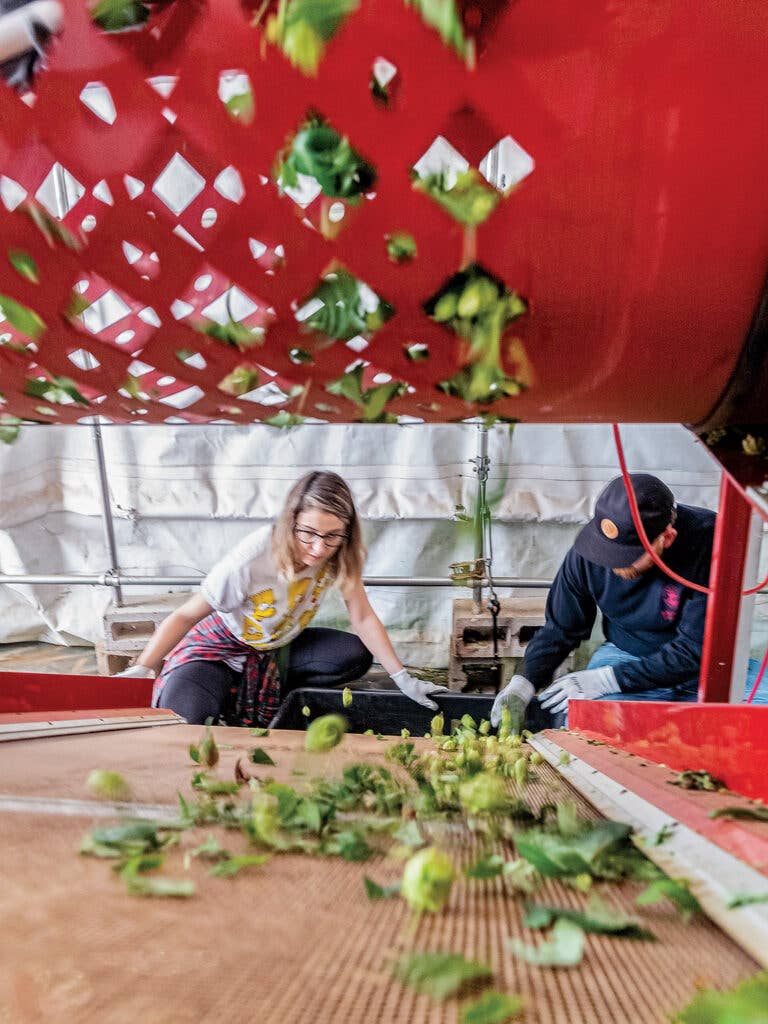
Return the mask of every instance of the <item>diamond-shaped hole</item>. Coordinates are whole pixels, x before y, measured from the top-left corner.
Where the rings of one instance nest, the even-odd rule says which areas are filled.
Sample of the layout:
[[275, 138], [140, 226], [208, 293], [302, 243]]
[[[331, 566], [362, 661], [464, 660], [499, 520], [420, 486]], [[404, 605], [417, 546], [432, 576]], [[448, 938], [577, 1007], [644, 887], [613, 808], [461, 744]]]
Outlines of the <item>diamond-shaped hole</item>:
[[27, 191], [15, 180], [4, 175], [0, 177], [0, 198], [8, 211], [12, 212], [23, 202], [27, 195]]
[[178, 359], [186, 365], [198, 370], [203, 370], [207, 368], [207, 363], [201, 353], [183, 349], [179, 349], [175, 354]]
[[318, 4], [316, 17], [321, 19], [322, 30], [309, 26], [302, 13], [303, 4], [290, 0], [278, 4], [277, 0], [258, 1], [245, 0], [245, 4], [254, 14], [254, 24], [262, 18], [266, 10], [267, 14], [263, 24], [264, 35], [270, 42], [277, 46], [294, 67], [307, 76], [316, 76], [328, 43], [342, 28], [347, 18], [358, 6], [357, 0]]
[[99, 81], [86, 83], [79, 96], [80, 100], [90, 111], [107, 124], [111, 125], [116, 121], [117, 113], [113, 98], [109, 89], [105, 84]]
[[172, 395], [158, 399], [162, 403], [180, 409], [187, 408], [195, 403], [204, 397], [204, 392], [198, 386], [193, 385]]
[[319, 115], [315, 115], [302, 125], [293, 137], [287, 154], [282, 160], [278, 174], [278, 188], [304, 210], [322, 193], [331, 199], [354, 200], [370, 192], [376, 183], [376, 169], [350, 145], [349, 141]]
[[68, 354], [68, 359], [79, 369], [85, 371], [96, 369], [101, 365], [94, 355], [87, 350], [81, 348]]
[[152, 186], [152, 190], [158, 197], [172, 212], [178, 216], [191, 204], [203, 190], [205, 186], [205, 180], [186, 159], [177, 152], [162, 171]]
[[221, 171], [214, 181], [213, 186], [216, 191], [224, 198], [239, 205], [245, 194], [245, 188], [241, 177], [235, 166], [229, 165]]
[[507, 375], [503, 365], [503, 336], [509, 324], [527, 311], [527, 303], [501, 280], [481, 265], [474, 263], [450, 278], [423, 305], [425, 313], [432, 319], [453, 331], [464, 342], [460, 369], [449, 379], [441, 382], [438, 387], [446, 393], [477, 404], [490, 404], [498, 399], [518, 395], [525, 386], [522, 381]]
[[436, 202], [458, 222], [470, 225], [480, 224], [492, 213], [500, 199], [499, 193], [488, 186], [479, 173], [443, 136], [438, 136], [412, 168], [413, 186]]
[[[236, 285], [230, 285], [200, 310], [195, 319], [196, 307], [177, 299], [172, 308], [173, 315], [178, 319], [189, 318], [193, 320], [193, 326], [204, 333], [242, 351], [263, 343], [268, 327], [275, 315], [274, 309], [264, 302], [246, 293]], [[205, 274], [196, 279], [195, 284], [202, 283]]]
[[79, 314], [83, 324], [90, 333], [97, 334], [119, 322], [131, 313], [131, 309], [114, 290], [109, 289], [98, 299], [93, 302]]
[[479, 165], [480, 172], [491, 185], [503, 194], [507, 194], [513, 189], [535, 169], [535, 162], [530, 154], [508, 135], [503, 138], [488, 152]]
[[69, 171], [56, 161], [34, 195], [37, 200], [53, 217], [61, 220], [73, 209], [85, 193], [85, 187], [71, 175]]
[[220, 99], [226, 108], [229, 115], [233, 120], [248, 124], [252, 124], [255, 114], [255, 106], [252, 83], [247, 73], [242, 70], [229, 70], [220, 72], [218, 94]]
[[[325, 389], [329, 394], [343, 397], [360, 407], [362, 422], [397, 423], [397, 416], [386, 411], [386, 407], [390, 401], [405, 394], [408, 388], [406, 383], [392, 378], [390, 374], [374, 371], [370, 364], [362, 360], [357, 360], [345, 368], [343, 375], [327, 384]], [[366, 385], [367, 379], [371, 382]]]
[[369, 87], [373, 100], [382, 107], [389, 108], [393, 103], [399, 83], [397, 66], [384, 57], [380, 56], [374, 60], [372, 67]]
[[323, 334], [330, 338], [348, 342], [360, 335], [365, 339], [372, 337], [381, 326], [394, 315], [395, 309], [362, 281], [341, 267], [324, 275], [317, 287], [296, 311], [295, 316], [305, 329]]

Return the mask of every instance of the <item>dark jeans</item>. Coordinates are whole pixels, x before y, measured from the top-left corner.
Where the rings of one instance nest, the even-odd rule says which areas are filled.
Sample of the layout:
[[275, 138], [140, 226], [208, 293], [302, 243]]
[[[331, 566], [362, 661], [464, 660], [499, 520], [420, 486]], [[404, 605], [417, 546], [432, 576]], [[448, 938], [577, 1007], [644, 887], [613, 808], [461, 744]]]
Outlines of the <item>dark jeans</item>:
[[[281, 679], [281, 690], [284, 697], [293, 689], [307, 686], [324, 687], [350, 682], [363, 676], [372, 663], [372, 656], [357, 636], [334, 629], [316, 627], [305, 629], [290, 645], [287, 679]], [[201, 724], [208, 718], [217, 719], [227, 695], [241, 681], [241, 675], [223, 662], [207, 661], [191, 661], [175, 669], [165, 678], [157, 706], [173, 710], [191, 724]]]

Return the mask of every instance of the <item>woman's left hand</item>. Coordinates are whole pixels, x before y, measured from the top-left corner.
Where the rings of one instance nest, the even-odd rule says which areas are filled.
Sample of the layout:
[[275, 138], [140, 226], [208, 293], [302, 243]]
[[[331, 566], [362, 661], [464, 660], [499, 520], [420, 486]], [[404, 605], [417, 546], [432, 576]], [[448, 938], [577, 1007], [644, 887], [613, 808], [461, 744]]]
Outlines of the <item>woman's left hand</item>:
[[430, 699], [430, 695], [449, 692], [447, 687], [430, 683], [414, 677], [404, 668], [392, 674], [391, 678], [402, 692], [417, 703], [434, 711], [438, 710], [438, 705]]

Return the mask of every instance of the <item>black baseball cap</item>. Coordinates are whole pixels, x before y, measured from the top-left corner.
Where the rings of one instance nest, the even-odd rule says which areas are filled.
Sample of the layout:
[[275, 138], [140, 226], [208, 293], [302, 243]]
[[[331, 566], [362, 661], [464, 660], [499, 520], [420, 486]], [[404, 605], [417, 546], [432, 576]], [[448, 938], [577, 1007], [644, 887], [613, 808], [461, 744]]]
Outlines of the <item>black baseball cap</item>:
[[[645, 550], [635, 529], [623, 478], [619, 476], [607, 485], [597, 499], [593, 518], [578, 534], [573, 545], [576, 552], [589, 561], [608, 568], [624, 568], [629, 566], [644, 554]], [[651, 474], [633, 473], [630, 477], [640, 513], [641, 520], [649, 541], [655, 540], [671, 522], [675, 505], [674, 495], [663, 482]]]

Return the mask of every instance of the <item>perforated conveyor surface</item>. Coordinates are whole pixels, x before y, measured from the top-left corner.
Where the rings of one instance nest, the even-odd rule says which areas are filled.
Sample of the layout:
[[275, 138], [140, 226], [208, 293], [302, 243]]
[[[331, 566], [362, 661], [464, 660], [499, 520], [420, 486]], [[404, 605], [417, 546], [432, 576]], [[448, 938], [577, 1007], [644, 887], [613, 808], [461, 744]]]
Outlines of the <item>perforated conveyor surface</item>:
[[[536, 934], [521, 925], [525, 905], [501, 880], [456, 882], [447, 911], [414, 922], [403, 901], [368, 902], [363, 889], [363, 874], [385, 883], [397, 881], [402, 865], [380, 856], [363, 864], [291, 855], [275, 856], [266, 865], [230, 879], [213, 878], [196, 858], [185, 873], [182, 853], [212, 834], [234, 852], [245, 852], [245, 839], [236, 832], [205, 828], [181, 834], [181, 848], [169, 852], [164, 874], [195, 879], [198, 894], [188, 901], [130, 898], [106, 861], [77, 856], [81, 835], [99, 821], [86, 812], [64, 814], [64, 800], [88, 800], [83, 781], [93, 766], [122, 771], [140, 802], [171, 805], [190, 784], [188, 745], [201, 735], [199, 727], [174, 727], [0, 744], [0, 794], [17, 796], [17, 810], [0, 810], [0, 846], [2, 851], [0, 1021], [11, 1024], [53, 1020], [91, 1024], [202, 1024], [247, 1022], [290, 1024], [456, 1024], [459, 1006], [455, 998], [439, 1004], [393, 981], [387, 966], [394, 956], [411, 949], [453, 951], [487, 962], [493, 968], [495, 987], [526, 998], [525, 1022], [547, 1024], [656, 1024], [687, 1003], [700, 983], [728, 987], [758, 969], [751, 959], [703, 917], [686, 926], [669, 904], [642, 913], [659, 942], [641, 942], [590, 935], [581, 967], [559, 971], [528, 966], [506, 951], [508, 936], [536, 942]], [[236, 748], [221, 752], [220, 776], [231, 779], [235, 757], [257, 743], [269, 751], [278, 767], [262, 771], [300, 786], [291, 769], [337, 774], [346, 763], [381, 759], [387, 745], [369, 737], [348, 736], [339, 750], [318, 760], [303, 752], [302, 734], [283, 732], [256, 741], [246, 731], [217, 729], [217, 739]], [[440, 838], [461, 865], [476, 858], [480, 849], [470, 833], [454, 830]], [[533, 803], [567, 788], [552, 769], [544, 765], [527, 793]], [[537, 896], [541, 901], [581, 906], [584, 898], [570, 888], [548, 880]], [[608, 886], [604, 894], [612, 905], [631, 913], [638, 885]], [[570, 790], [586, 815], [595, 812]]]

